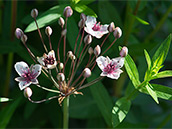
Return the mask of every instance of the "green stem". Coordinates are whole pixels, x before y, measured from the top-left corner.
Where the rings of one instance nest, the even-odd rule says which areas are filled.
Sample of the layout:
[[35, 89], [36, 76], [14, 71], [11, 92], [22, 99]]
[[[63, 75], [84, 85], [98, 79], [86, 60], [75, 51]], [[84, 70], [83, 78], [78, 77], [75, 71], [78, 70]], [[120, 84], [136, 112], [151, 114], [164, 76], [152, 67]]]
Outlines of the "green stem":
[[63, 104], [63, 129], [68, 129], [69, 117], [69, 96], [68, 96], [64, 99]]

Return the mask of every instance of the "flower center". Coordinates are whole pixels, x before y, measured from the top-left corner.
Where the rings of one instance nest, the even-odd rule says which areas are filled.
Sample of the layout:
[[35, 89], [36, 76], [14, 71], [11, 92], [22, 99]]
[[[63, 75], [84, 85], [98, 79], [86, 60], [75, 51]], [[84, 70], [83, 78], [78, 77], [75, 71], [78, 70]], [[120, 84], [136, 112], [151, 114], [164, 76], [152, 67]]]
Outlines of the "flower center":
[[21, 75], [25, 80], [27, 82], [32, 82], [30, 81], [36, 77], [36, 72], [35, 74], [32, 70], [32, 73], [29, 69], [29, 67], [27, 70], [23, 71], [22, 75]]
[[111, 63], [107, 65], [103, 70], [105, 72], [109, 74], [113, 73], [117, 68], [116, 69], [116, 64], [113, 64]]
[[92, 29], [95, 31], [100, 31], [100, 26], [101, 28], [100, 21], [99, 23], [94, 25]]
[[55, 62], [53, 57], [48, 57], [44, 59], [44, 62], [47, 67], [47, 64], [53, 65], [54, 63]]

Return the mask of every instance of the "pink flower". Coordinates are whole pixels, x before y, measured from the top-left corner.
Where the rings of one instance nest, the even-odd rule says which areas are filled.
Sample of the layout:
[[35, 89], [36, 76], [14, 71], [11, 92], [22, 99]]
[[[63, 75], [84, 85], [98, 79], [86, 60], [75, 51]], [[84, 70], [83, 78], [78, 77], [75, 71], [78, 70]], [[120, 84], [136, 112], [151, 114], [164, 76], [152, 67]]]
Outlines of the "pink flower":
[[106, 25], [100, 25], [100, 21], [98, 24], [95, 17], [87, 16], [87, 19], [85, 23], [86, 27], [85, 26], [85, 31], [91, 35], [97, 38], [100, 38], [105, 34], [109, 33], [108, 29], [107, 29], [109, 25], [105, 24]]
[[38, 84], [38, 82], [37, 78], [41, 73], [42, 66], [38, 64], [34, 65], [31, 65], [30, 69], [27, 64], [25, 62], [21, 61], [22, 62], [17, 62], [14, 67], [15, 67], [15, 69], [20, 76], [20, 77], [15, 78], [15, 80], [19, 82], [19, 86], [20, 90], [22, 90], [29, 86], [31, 84]]
[[117, 79], [119, 78], [121, 73], [124, 72], [119, 68], [123, 67], [124, 63], [124, 59], [123, 57], [113, 58], [111, 61], [108, 56], [107, 58], [106, 56], [106, 58], [102, 56], [98, 57], [96, 60], [97, 64], [102, 71], [101, 75], [99, 76], [106, 76], [112, 79]]
[[44, 57], [37, 57], [38, 62], [46, 68], [51, 69], [55, 68], [57, 64], [57, 62], [55, 56], [54, 50], [51, 50], [48, 54], [48, 56], [45, 52], [43, 56]]

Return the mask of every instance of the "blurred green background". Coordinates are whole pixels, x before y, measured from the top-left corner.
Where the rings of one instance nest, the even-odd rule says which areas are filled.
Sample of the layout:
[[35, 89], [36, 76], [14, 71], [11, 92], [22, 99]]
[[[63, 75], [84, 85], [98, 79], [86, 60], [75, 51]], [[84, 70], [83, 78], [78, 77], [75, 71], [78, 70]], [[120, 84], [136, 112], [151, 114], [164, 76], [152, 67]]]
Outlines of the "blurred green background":
[[[23, 92], [19, 90], [18, 83], [14, 81], [14, 78], [18, 76], [14, 69], [15, 62], [24, 61], [30, 64], [34, 63], [20, 41], [15, 38], [14, 33], [16, 26], [24, 30], [33, 20], [30, 15], [30, 11], [34, 8], [39, 9], [39, 15], [43, 13], [52, 7], [57, 5], [62, 6], [71, 4], [70, 1], [60, 1], [56, 0], [48, 1], [41, 1], [37, 0], [29, 1], [8, 1], [2, 0], [0, 4], [0, 75], [1, 79], [0, 84], [0, 97], [6, 97], [12, 99], [12, 101], [0, 103], [0, 128], [62, 128], [62, 107], [59, 105], [57, 100], [53, 100], [39, 104], [34, 104], [30, 102], [23, 96]], [[81, 0], [81, 4], [86, 6], [98, 15], [98, 19], [103, 24], [108, 24], [113, 21], [115, 25], [121, 27], [123, 34], [116, 44], [105, 54], [112, 58], [117, 57], [119, 54], [118, 46], [127, 46], [129, 49], [129, 53], [132, 57], [137, 65], [140, 75], [140, 79], [143, 80], [143, 76], [146, 70], [147, 66], [144, 56], [144, 48], [152, 55], [161, 43], [172, 31], [172, 1], [139, 1], [135, 0], [131, 1], [89, 0], [91, 1]], [[135, 100], [133, 100], [131, 108], [126, 118], [117, 128], [172, 128], [172, 102], [160, 99], [160, 104], [157, 105], [150, 96], [140, 93]], [[79, 95], [70, 97], [70, 119], [69, 128], [108, 128], [100, 112], [89, 88], [87, 88], [81, 91], [85, 94], [83, 96]], [[125, 71], [118, 81], [106, 78], [102, 81], [114, 103], [119, 98], [124, 95], [127, 89], [134, 89]], [[68, 25], [67, 46], [67, 50], [73, 49], [73, 45], [78, 33], [78, 29], [77, 25], [80, 18], [80, 14], [76, 10], [71, 18], [69, 18]], [[41, 56], [44, 52], [39, 36], [36, 30], [25, 34], [29, 37], [27, 43], [29, 47], [36, 55]], [[53, 28], [53, 34], [51, 37], [53, 47], [56, 49], [60, 37], [61, 29], [56, 20], [48, 24]], [[34, 86], [30, 86], [33, 90], [33, 100], [39, 100], [52, 95]], [[163, 70], [172, 70], [172, 47], [171, 47], [164, 65]], [[153, 81], [158, 84], [162, 84], [167, 86], [172, 87], [172, 78], [166, 78]], [[49, 87], [52, 85], [42, 74], [39, 78], [39, 82], [44, 86]], [[111, 34], [104, 47], [105, 49], [112, 42], [114, 38], [112, 34]], [[92, 47], [94, 47], [102, 42], [103, 38], [101, 40], [93, 39]], [[45, 26], [41, 31], [46, 44], [48, 44], [48, 39], [44, 33]], [[97, 76], [101, 73], [97, 67], [94, 72]]]

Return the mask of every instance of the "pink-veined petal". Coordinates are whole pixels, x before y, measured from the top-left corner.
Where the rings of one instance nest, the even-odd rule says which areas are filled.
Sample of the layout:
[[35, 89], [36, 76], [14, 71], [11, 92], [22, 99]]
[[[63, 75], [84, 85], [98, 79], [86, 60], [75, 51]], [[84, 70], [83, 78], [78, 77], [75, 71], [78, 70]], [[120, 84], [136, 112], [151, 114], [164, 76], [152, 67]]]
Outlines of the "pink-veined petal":
[[42, 57], [37, 57], [37, 61], [42, 65], [45, 66], [45, 64], [43, 60], [45, 59]]
[[38, 64], [35, 64], [31, 69], [31, 71], [35, 74], [35, 78], [37, 78], [41, 73], [42, 66]]
[[54, 50], [52, 50], [48, 53], [48, 57], [52, 57], [55, 58], [55, 55]]
[[29, 67], [28, 66], [25, 62], [21, 61], [22, 62], [17, 62], [14, 67], [15, 67], [15, 69], [20, 76], [21, 76], [24, 71], [28, 70]]
[[99, 75], [102, 76], [107, 76], [109, 74], [105, 72], [103, 72]]
[[20, 90], [22, 90], [29, 86], [31, 83], [32, 82], [21, 81], [20, 80], [19, 85]]
[[108, 28], [109, 25], [105, 24], [106, 25], [101, 25], [100, 30], [101, 33], [102, 31], [102, 34], [106, 34], [109, 33]]
[[85, 23], [86, 26], [92, 28], [96, 23], [97, 22], [95, 17], [89, 16], [87, 16], [87, 19]]
[[32, 79], [31, 82], [33, 84], [38, 84], [39, 83], [37, 79]]
[[18, 81], [18, 82], [26, 80], [22, 77], [18, 77], [14, 79], [16, 80], [14, 81]]
[[108, 59], [102, 56], [98, 57], [96, 60], [97, 64], [102, 71], [103, 71], [104, 67], [106, 67], [106, 66], [108, 63]]
[[116, 63], [114, 64], [116, 64], [116, 68], [120, 68], [123, 67], [125, 58], [123, 57], [116, 57], [118, 58], [113, 58], [112, 60], [112, 64]]

